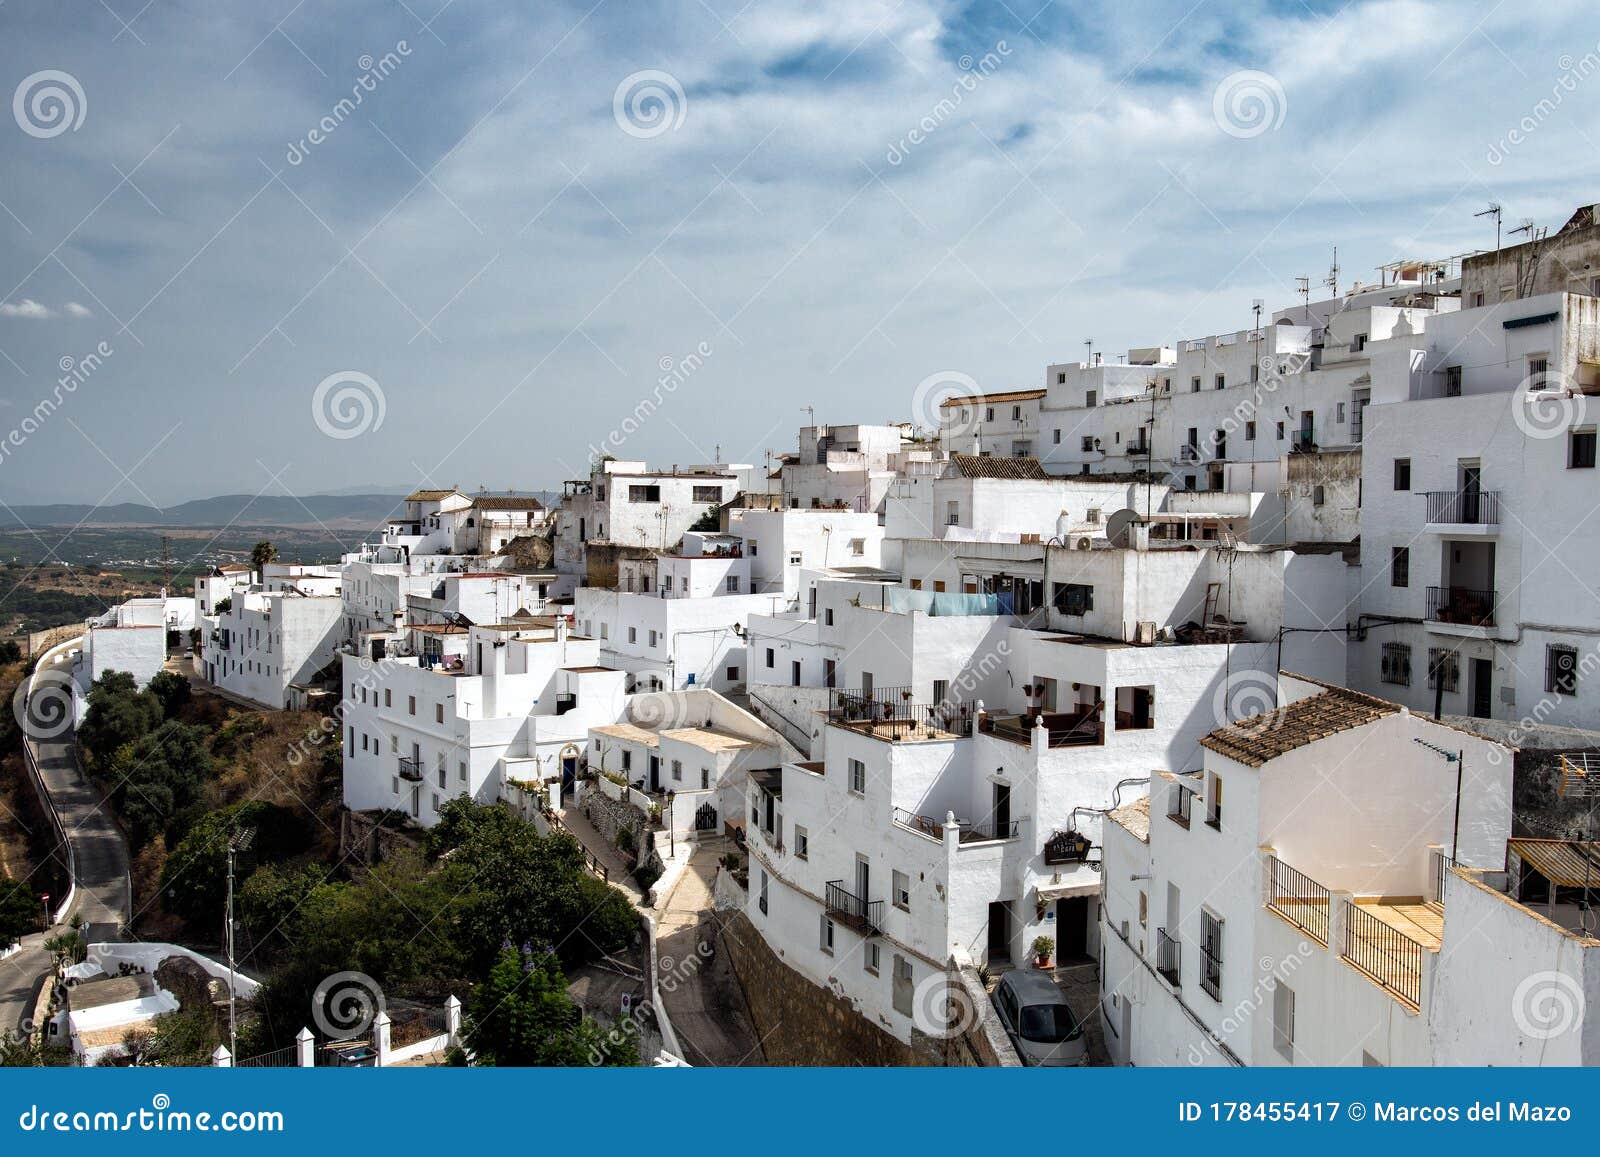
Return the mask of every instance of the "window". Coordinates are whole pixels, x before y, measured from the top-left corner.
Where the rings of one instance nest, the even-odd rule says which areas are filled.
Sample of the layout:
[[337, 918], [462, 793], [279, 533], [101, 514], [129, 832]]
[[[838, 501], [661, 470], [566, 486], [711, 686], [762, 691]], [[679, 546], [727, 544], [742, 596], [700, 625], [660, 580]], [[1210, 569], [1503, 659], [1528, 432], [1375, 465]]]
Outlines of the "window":
[[824, 608], [824, 624], [830, 627], [834, 625], [834, 612], [833, 608]]
[[720, 503], [722, 496], [720, 487], [716, 485], [694, 485], [692, 492], [692, 501], [696, 503]]
[[740, 677], [740, 668], [737, 666], [728, 666], [726, 669], [726, 677], [729, 682], [737, 682]]
[[1093, 390], [1087, 390], [1085, 396], [1085, 407], [1094, 407], [1097, 403], [1097, 391]]
[[1139, 894], [1138, 914], [1139, 918], [1139, 923], [1141, 927], [1146, 927], [1148, 922], [1148, 894], [1141, 890]]
[[1066, 380], [1066, 372], [1057, 372], [1057, 384], [1065, 384]]
[[960, 519], [960, 504], [958, 500], [947, 500], [946, 525], [951, 526], [959, 525]]
[[442, 703], [436, 703], [436, 723], [442, 724], [444, 721], [444, 707]]
[[767, 914], [769, 910], [768, 891], [768, 875], [764, 869], [760, 873], [758, 900], [758, 906], [761, 914]]
[[791, 551], [788, 557], [789, 565], [797, 566], [802, 564], [802, 554], [798, 551]]
[[794, 850], [796, 857], [802, 860], [808, 859], [809, 847], [808, 830], [800, 825], [794, 825], [794, 840], [795, 846]]
[[1245, 432], [1244, 436], [1246, 441], [1254, 441], [1256, 436], [1256, 423], [1253, 421], [1247, 421], [1245, 424]]
[[854, 538], [850, 540], [850, 554], [855, 557], [860, 557], [864, 555], [865, 546], [865, 542], [864, 538]]
[[709, 789], [710, 785], [710, 769], [702, 767], [701, 772], [701, 789]]
[[408, 713], [414, 717], [416, 714], [416, 699], [414, 695], [412, 696], [408, 696]]
[[860, 795], [865, 793], [865, 768], [861, 760], [851, 758], [848, 762], [848, 785], [851, 792]]
[[1081, 437], [1081, 450], [1084, 452], [1092, 452], [1094, 448], [1094, 439], [1092, 435], [1085, 435]]
[[671, 761], [671, 778], [675, 781], [681, 781], [682, 777], [682, 761], [675, 759]]
[[775, 652], [773, 648], [765, 648], [765, 665], [768, 669], [775, 667]]
[[735, 574], [731, 574], [726, 577], [725, 588], [728, 593], [738, 593], [740, 586], [740, 577]]
[[673, 588], [673, 580], [674, 576], [670, 574], [665, 574], [662, 579], [662, 591], [671, 591]]
[[1285, 431], [1285, 424], [1282, 420], [1275, 423], [1275, 439], [1280, 441], [1284, 439]]
[[892, 872], [892, 898], [895, 906], [906, 911], [910, 910], [909, 878], [906, 873], [896, 870]]
[[1059, 445], [1061, 441], [1061, 430], [1058, 428], [1053, 431], [1053, 444]]
[[820, 947], [823, 952], [829, 955], [833, 955], [834, 945], [834, 922], [824, 914], [821, 918], [820, 925]]
[[637, 631], [636, 627], [629, 626], [628, 631], [628, 642], [632, 644], [637, 642]]
[[914, 973], [911, 961], [897, 953], [893, 958], [892, 997], [893, 1006], [896, 1012], [909, 1017], [913, 1012], [914, 986]]
[[1198, 375], [1191, 378], [1191, 392], [1200, 392], [1201, 388], [1201, 379]]
[[880, 970], [880, 946], [876, 940], [866, 942], [864, 946], [863, 957], [864, 970], [873, 975], [878, 975]]
[[1356, 353], [1364, 351], [1366, 347], [1368, 339], [1368, 334], [1364, 333], [1358, 333], [1352, 336], [1351, 347], [1351, 352]]
[[994, 417], [994, 410], [992, 406], [990, 407], [986, 407], [985, 412], [985, 421], [993, 421]]
[[622, 770], [627, 771], [631, 770], [632, 756], [631, 750], [623, 749], [621, 753], [621, 762]]
[[468, 770], [466, 762], [458, 762], [458, 777], [460, 781], [464, 783], [468, 781]]
[[1546, 354], [1530, 355], [1526, 360], [1527, 372], [1526, 376], [1529, 390], [1545, 390], [1554, 388], [1560, 384], [1548, 382], [1548, 358]]
[[1020, 405], [1014, 405], [1012, 408], [1012, 417], [1013, 421], [1020, 421], [1022, 416], [1021, 413], [1021, 409]]
[[1096, 507], [1088, 507], [1086, 513], [1086, 522], [1090, 525], [1098, 526], [1101, 522], [1102, 516], [1102, 508]]
[[1568, 457], [1568, 469], [1585, 469], [1594, 468], [1596, 464], [1596, 431], [1594, 427], [1581, 428], [1569, 432]]
[[1201, 956], [1202, 962], [1200, 983], [1203, 990], [1220, 1002], [1220, 995], [1222, 952], [1222, 920], [1204, 909], [1201, 914], [1202, 924]]
[[1273, 1038], [1274, 1048], [1283, 1059], [1292, 1063], [1294, 1059], [1294, 1032], [1295, 992], [1280, 980], [1275, 982], [1273, 1000]]
[[1576, 649], [1566, 645], [1552, 644], [1547, 647], [1546, 678], [1546, 691], [1562, 695], [1573, 695], [1577, 694], [1578, 670], [1578, 653]]
[[1337, 423], [1344, 423], [1346, 420], [1346, 405], [1343, 401], [1336, 403], [1336, 412], [1335, 419]]
[[1215, 773], [1208, 773], [1207, 807], [1206, 824], [1220, 831], [1221, 825], [1223, 796], [1222, 792], [1223, 784], [1221, 777]]
[[1393, 468], [1393, 490], [1398, 491], [1409, 491], [1411, 487], [1411, 462], [1409, 458], [1394, 459]]
[[1225, 374], [1219, 373], [1214, 376], [1214, 388], [1217, 390], [1224, 390], [1226, 383]]
[[388, 688], [385, 688], [384, 693], [384, 707], [392, 707], [392, 690]]
[[1457, 691], [1459, 686], [1459, 658], [1456, 652], [1441, 648], [1430, 648], [1428, 668], [1428, 689], [1438, 691], [1441, 680], [1444, 691], [1453, 693]]
[[431, 806], [433, 811], [437, 813], [440, 809], [441, 800], [439, 794], [435, 792], [436, 793], [431, 793]]
[[1319, 484], [1313, 487], [1312, 498], [1314, 507], [1320, 507], [1325, 505], [1326, 493], [1325, 486]]
[[1391, 587], [1402, 588], [1409, 586], [1409, 547], [1393, 547], [1391, 551]]
[[1093, 586], [1085, 584], [1067, 583], [1055, 583], [1053, 587], [1053, 606], [1057, 612], [1068, 615], [1081, 616], [1093, 610]]
[[1411, 649], [1409, 644], [1391, 642], [1383, 643], [1381, 657], [1381, 680], [1385, 683], [1401, 686], [1411, 686]]
[[1460, 396], [1462, 391], [1462, 366], [1457, 365], [1445, 367], [1445, 396], [1450, 397]]
[[758, 549], [759, 545], [758, 541], [750, 538], [747, 542], [749, 553], [752, 558], [757, 557], [759, 553]]
[[633, 503], [658, 503], [660, 499], [660, 485], [629, 485], [629, 501]]
[[652, 629], [648, 633], [648, 647], [653, 648], [657, 647], [658, 635], [657, 631]]

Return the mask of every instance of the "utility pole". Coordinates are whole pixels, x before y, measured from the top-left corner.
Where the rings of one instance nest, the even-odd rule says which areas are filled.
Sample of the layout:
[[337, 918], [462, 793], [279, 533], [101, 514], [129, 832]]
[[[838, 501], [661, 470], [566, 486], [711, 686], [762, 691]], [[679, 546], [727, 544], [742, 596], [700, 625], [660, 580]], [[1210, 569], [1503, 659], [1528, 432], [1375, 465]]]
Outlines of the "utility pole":
[[1086, 359], [1085, 363], [1086, 367], [1092, 366], [1093, 362], [1093, 338], [1085, 339], [1084, 343], [1086, 347]]
[[1332, 262], [1330, 266], [1329, 273], [1325, 283], [1329, 288], [1333, 297], [1337, 298], [1339, 294], [1339, 281], [1340, 267], [1338, 263], [1337, 246], [1334, 246]]
[[252, 827], [236, 831], [229, 839], [227, 851], [227, 904], [225, 934], [229, 974], [229, 1052], [237, 1056], [235, 990], [237, 980], [235, 950], [234, 894], [235, 880], [235, 859], [237, 854], [251, 848], [257, 830]]
[[162, 538], [163, 593], [164, 597], [170, 589], [170, 563], [169, 546], [170, 540], [169, 536], [164, 534]]

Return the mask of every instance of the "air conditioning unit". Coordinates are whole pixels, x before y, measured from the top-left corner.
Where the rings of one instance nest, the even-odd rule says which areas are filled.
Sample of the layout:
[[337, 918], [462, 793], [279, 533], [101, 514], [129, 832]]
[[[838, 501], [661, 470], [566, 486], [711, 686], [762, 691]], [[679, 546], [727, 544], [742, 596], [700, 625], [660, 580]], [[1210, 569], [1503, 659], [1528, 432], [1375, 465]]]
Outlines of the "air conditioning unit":
[[1092, 541], [1089, 537], [1085, 536], [1077, 539], [1077, 549], [1082, 550], [1088, 550], [1092, 549]]
[[1155, 621], [1139, 621], [1136, 625], [1136, 635], [1135, 642], [1139, 645], [1153, 645], [1156, 639], [1157, 625]]

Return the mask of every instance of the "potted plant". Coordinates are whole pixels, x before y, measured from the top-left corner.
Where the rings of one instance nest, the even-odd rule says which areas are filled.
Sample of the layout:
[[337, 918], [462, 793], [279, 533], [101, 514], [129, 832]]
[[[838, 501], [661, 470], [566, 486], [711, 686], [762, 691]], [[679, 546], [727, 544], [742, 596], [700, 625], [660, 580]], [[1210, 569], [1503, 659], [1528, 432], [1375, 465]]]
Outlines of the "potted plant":
[[1031, 945], [1034, 958], [1035, 968], [1045, 969], [1049, 968], [1056, 943], [1052, 937], [1042, 935], [1035, 938]]

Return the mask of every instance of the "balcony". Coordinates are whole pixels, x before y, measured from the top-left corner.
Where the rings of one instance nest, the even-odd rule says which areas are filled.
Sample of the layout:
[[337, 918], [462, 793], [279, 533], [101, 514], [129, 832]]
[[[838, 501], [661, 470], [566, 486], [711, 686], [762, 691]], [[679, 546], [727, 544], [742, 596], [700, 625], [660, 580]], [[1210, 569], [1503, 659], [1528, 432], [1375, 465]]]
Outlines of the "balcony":
[[424, 777], [420, 758], [400, 757], [398, 761], [398, 774], [400, 778], [407, 781], [420, 783]]
[[1479, 627], [1492, 627], [1495, 623], [1496, 591], [1453, 586], [1447, 587], [1431, 587], [1427, 587], [1427, 618], [1436, 622]]
[[1265, 906], [1324, 947], [1329, 943], [1330, 897], [1328, 889], [1272, 855], [1267, 859], [1268, 891]]
[[1426, 522], [1431, 525], [1491, 527], [1500, 524], [1500, 491], [1429, 491], [1423, 493], [1427, 506]]
[[1156, 971], [1171, 984], [1175, 987], [1181, 987], [1181, 942], [1170, 936], [1165, 928], [1157, 928], [1157, 954]]
[[1047, 747], [1054, 748], [1104, 745], [1104, 725], [1099, 706], [1084, 706], [1071, 711], [1021, 715], [998, 715], [986, 713], [980, 718], [979, 731], [1016, 744], [1031, 745], [1033, 733], [1042, 721], [1047, 737]]
[[835, 691], [830, 698], [828, 720], [830, 724], [841, 726], [887, 741], [926, 740], [961, 738], [971, 734], [973, 712], [970, 705], [946, 701], [930, 704], [913, 704], [911, 688], [891, 687], [871, 690]]
[[1417, 935], [1435, 923], [1442, 929], [1442, 916], [1435, 906], [1346, 901], [1344, 908], [1344, 932], [1341, 958], [1413, 1010], [1420, 1009], [1424, 952], [1439, 950], [1438, 938], [1427, 944]]
[[842, 881], [828, 881], [825, 886], [825, 908], [829, 917], [865, 936], [877, 936], [882, 926], [883, 901], [868, 901], [845, 890]]
[[[1001, 822], [967, 822], [958, 820], [955, 825], [959, 830], [958, 840], [961, 845], [1008, 840], [1017, 838], [1020, 832], [1020, 820]], [[900, 808], [893, 808], [892, 817], [896, 824], [933, 839], [943, 841], [947, 824], [927, 816], [911, 812]]]

